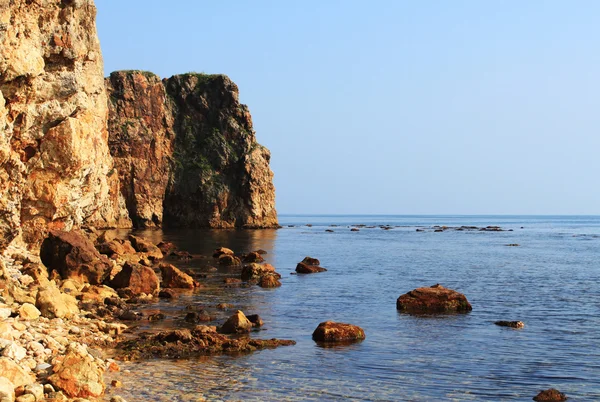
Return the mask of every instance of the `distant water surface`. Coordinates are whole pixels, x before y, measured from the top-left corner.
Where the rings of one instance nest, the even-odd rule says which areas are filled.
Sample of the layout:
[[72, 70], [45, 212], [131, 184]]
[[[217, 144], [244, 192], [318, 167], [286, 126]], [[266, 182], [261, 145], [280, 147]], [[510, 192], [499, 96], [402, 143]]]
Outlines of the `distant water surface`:
[[[169, 316], [163, 326], [181, 325], [187, 304], [213, 310], [219, 325], [235, 310], [223, 312], [213, 308], [217, 303], [227, 302], [249, 314], [258, 313], [266, 323], [263, 331], [252, 333], [254, 337], [295, 339], [298, 345], [236, 357], [224, 356], [177, 361], [159, 360], [123, 364], [119, 378], [125, 386], [112, 392], [130, 401], [193, 401], [198, 400], [253, 401], [530, 401], [540, 390], [554, 387], [566, 393], [572, 401], [600, 401], [600, 216], [279, 216], [282, 229], [246, 231], [148, 231], [143, 234], [157, 241], [167, 240], [192, 253], [209, 255], [214, 248], [225, 245], [240, 253], [263, 248], [268, 261], [282, 274], [282, 287], [276, 289], [246, 288], [225, 288], [222, 282], [225, 277], [239, 277], [239, 269], [221, 268], [210, 270], [211, 259], [197, 259], [176, 265], [207, 273], [206, 288], [182, 296], [176, 303], [161, 301], [145, 309], [160, 311]], [[467, 315], [417, 317], [396, 312], [396, 297], [417, 287], [438, 283], [466, 294], [474, 309]], [[319, 347], [310, 337], [317, 325], [326, 319], [360, 325], [366, 332], [367, 339], [359, 344], [329, 348]], [[305, 256], [317, 257], [328, 272], [311, 275], [289, 275]], [[432, 226], [501, 226], [505, 232], [486, 232], [477, 230], [433, 232]], [[526, 326], [521, 331], [494, 326], [496, 320], [522, 320]], [[357, 232], [350, 232], [350, 225], [362, 225]], [[378, 226], [391, 225], [387, 231]]]

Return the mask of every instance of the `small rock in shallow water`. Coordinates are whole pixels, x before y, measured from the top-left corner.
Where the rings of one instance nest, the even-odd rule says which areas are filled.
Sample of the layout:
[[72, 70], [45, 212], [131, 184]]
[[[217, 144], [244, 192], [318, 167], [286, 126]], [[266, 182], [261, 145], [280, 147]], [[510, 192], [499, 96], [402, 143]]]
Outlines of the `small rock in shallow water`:
[[532, 399], [535, 401], [540, 402], [558, 402], [565, 401], [568, 399], [566, 395], [551, 387], [550, 389], [542, 391], [536, 396]]
[[494, 323], [496, 324], [495, 325], [513, 328], [517, 329], [520, 328], [524, 328], [525, 324], [521, 321], [498, 321]]
[[237, 312], [226, 321], [220, 329], [220, 332], [228, 334], [239, 333], [246, 333], [251, 331], [252, 324], [247, 318], [242, 311], [238, 310]]
[[363, 329], [355, 325], [330, 321], [326, 321], [319, 324], [319, 325], [315, 330], [312, 335], [313, 340], [323, 342], [343, 342], [356, 341], [365, 339], [365, 334]]
[[428, 287], [424, 287], [415, 289], [401, 296], [397, 300], [397, 309], [404, 312], [420, 314], [441, 313], [463, 313], [471, 311], [472, 307], [464, 295], [451, 289], [448, 289], [438, 284]]

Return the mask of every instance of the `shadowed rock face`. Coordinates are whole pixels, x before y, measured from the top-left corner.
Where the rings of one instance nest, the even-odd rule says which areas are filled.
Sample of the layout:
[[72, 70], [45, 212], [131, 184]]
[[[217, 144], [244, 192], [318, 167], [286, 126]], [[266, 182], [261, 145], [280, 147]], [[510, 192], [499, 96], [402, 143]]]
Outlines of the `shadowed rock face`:
[[30, 247], [38, 247], [48, 229], [68, 229], [86, 223], [102, 227], [130, 225], [118, 190], [119, 182], [107, 145], [106, 108], [106, 94], [103, 83], [103, 65], [95, 24], [96, 9], [92, 1], [46, 1], [43, 6], [31, 4], [28, 0], [0, 0], [0, 252], [19, 234]]
[[164, 225], [175, 226], [222, 228], [245, 227], [277, 227], [277, 218], [274, 203], [273, 175], [269, 167], [270, 152], [256, 142], [250, 114], [247, 107], [239, 103], [237, 86], [225, 75], [188, 74], [178, 75], [161, 81], [151, 73], [137, 71], [113, 72], [106, 82], [109, 95], [109, 139], [111, 152], [117, 164], [121, 180], [121, 188], [134, 223], [143, 227]]

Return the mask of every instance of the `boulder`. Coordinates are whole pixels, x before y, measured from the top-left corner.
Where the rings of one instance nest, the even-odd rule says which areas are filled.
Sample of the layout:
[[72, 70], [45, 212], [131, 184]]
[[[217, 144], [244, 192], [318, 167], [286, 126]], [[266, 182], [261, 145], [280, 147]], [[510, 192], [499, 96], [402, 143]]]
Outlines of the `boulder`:
[[225, 334], [242, 333], [246, 333], [251, 331], [253, 325], [247, 318], [242, 311], [238, 310], [235, 314], [230, 317], [220, 328], [220, 332]]
[[363, 329], [355, 325], [330, 321], [326, 321], [319, 324], [312, 335], [313, 340], [320, 342], [346, 342], [357, 341], [365, 339], [365, 334]]
[[115, 256], [121, 256], [127, 254], [131, 252], [135, 253], [135, 251], [132, 247], [131, 249], [125, 247], [122, 243], [117, 240], [111, 240], [113, 241], [97, 244], [96, 248], [100, 254], [106, 255], [110, 257]]
[[159, 266], [161, 272], [162, 278], [162, 287], [167, 288], [181, 288], [192, 289], [197, 285], [191, 276], [183, 272], [173, 265], [164, 263]]
[[556, 389], [552, 388], [540, 392], [537, 396], [533, 397], [533, 400], [539, 402], [560, 402], [565, 401], [569, 398], [563, 393], [562, 393]]
[[250, 253], [244, 256], [243, 261], [245, 263], [256, 263], [263, 262], [264, 260], [264, 258], [259, 253], [255, 252], [250, 252]]
[[245, 317], [251, 322], [254, 327], [260, 327], [264, 325], [264, 322], [258, 314], [252, 314], [254, 315], [249, 315]]
[[241, 274], [241, 278], [243, 281], [258, 280], [263, 276], [267, 274], [271, 274], [275, 273], [275, 268], [269, 264], [265, 264], [251, 263], [243, 266]]
[[221, 247], [214, 250], [213, 255], [214, 258], [218, 258], [222, 255], [234, 255], [234, 254], [233, 250], [223, 247]]
[[34, 382], [34, 378], [23, 369], [20, 365], [16, 363], [12, 360], [6, 357], [0, 357], [0, 372], [2, 376], [12, 383], [15, 387], [24, 386], [30, 384]]
[[79, 297], [81, 301], [85, 303], [90, 302], [100, 304], [104, 304], [106, 299], [114, 299], [119, 297], [116, 291], [110, 287], [104, 285], [100, 286], [88, 285], [83, 288]]
[[67, 294], [61, 293], [59, 289], [54, 286], [50, 285], [40, 289], [37, 296], [36, 302], [36, 306], [40, 311], [42, 316], [48, 318], [69, 318], [80, 312], [77, 304], [77, 300], [72, 296]]
[[14, 402], [15, 400], [14, 384], [6, 377], [0, 377], [0, 402]]
[[493, 324], [500, 326], [508, 327], [517, 329], [524, 328], [525, 324], [521, 321], [497, 321]]
[[74, 344], [70, 344], [67, 349], [66, 354], [57, 358], [53, 368], [53, 373], [48, 379], [53, 386], [61, 390], [68, 396], [72, 398], [80, 398], [99, 397], [104, 393], [105, 387], [103, 380], [103, 369], [97, 364], [92, 356], [87, 351], [85, 346]]
[[72, 278], [84, 283], [99, 284], [103, 282], [108, 276], [112, 268], [110, 261], [104, 256], [100, 254], [93, 244], [82, 232], [75, 230], [69, 232], [54, 230], [49, 232], [48, 236], [43, 242], [40, 251], [40, 256], [42, 261], [49, 271], [57, 271], [63, 279]]
[[163, 255], [160, 249], [149, 241], [139, 237], [133, 235], [129, 235], [128, 239], [135, 250], [135, 251], [144, 253], [152, 260], [159, 260], [163, 258]]
[[241, 260], [237, 257], [233, 255], [227, 254], [223, 254], [218, 257], [218, 262], [220, 265], [231, 266], [235, 265], [239, 265], [241, 264]]
[[41, 313], [33, 304], [29, 303], [24, 303], [26, 304], [21, 305], [18, 310], [19, 315], [22, 320], [34, 320], [40, 317]]
[[279, 280], [280, 277], [279, 274], [275, 274], [271, 273], [273, 274], [267, 274], [261, 277], [259, 281], [259, 286], [263, 288], [272, 288], [279, 287], [281, 286], [281, 282]]
[[113, 279], [110, 283], [110, 286], [116, 289], [128, 289], [130, 294], [135, 296], [143, 294], [153, 295], [158, 293], [160, 286], [159, 280], [153, 269], [137, 264], [125, 263], [122, 269]]
[[305, 263], [301, 262], [297, 264], [296, 268], [296, 272], [302, 274], [307, 274], [323, 272], [327, 271], [327, 269], [321, 267], [316, 265], [309, 265]]
[[301, 262], [307, 265], [313, 265], [318, 266], [320, 265], [320, 261], [318, 259], [307, 256], [301, 261]]
[[177, 298], [177, 294], [171, 289], [161, 289], [158, 295], [159, 298], [166, 299], [175, 299]]
[[454, 312], [463, 313], [471, 311], [472, 307], [464, 295], [451, 289], [448, 289], [438, 284], [428, 287], [418, 288], [400, 296], [397, 300], [397, 309], [404, 312], [413, 313], [452, 313]]

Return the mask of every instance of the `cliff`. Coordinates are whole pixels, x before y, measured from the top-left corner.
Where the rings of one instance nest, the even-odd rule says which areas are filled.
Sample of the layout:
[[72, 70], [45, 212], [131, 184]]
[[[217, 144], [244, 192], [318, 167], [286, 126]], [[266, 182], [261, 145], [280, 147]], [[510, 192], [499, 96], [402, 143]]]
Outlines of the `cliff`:
[[250, 114], [246, 106], [239, 103], [237, 86], [225, 75], [185, 74], [162, 80], [151, 73], [137, 71], [113, 72], [106, 81], [109, 98], [109, 147], [119, 171], [122, 191], [131, 217], [136, 225], [143, 227], [164, 225], [173, 226], [224, 228], [243, 227], [257, 228], [277, 226], [273, 174], [269, 167], [270, 152], [257, 143]]
[[116, 226], [128, 226], [130, 222], [118, 189], [119, 179], [108, 150], [107, 113], [107, 101], [103, 78], [103, 64], [95, 24], [96, 10], [91, 0], [47, 0], [35, 2], [27, 0], [0, 0], [0, 251], [4, 250], [10, 242], [19, 237], [30, 247], [37, 247], [49, 229], [66, 229], [85, 224], [103, 227]]

